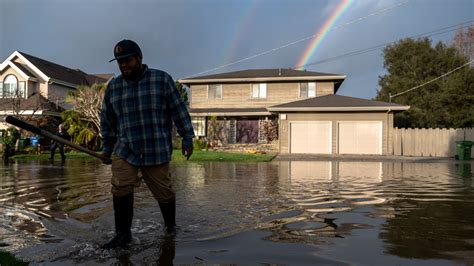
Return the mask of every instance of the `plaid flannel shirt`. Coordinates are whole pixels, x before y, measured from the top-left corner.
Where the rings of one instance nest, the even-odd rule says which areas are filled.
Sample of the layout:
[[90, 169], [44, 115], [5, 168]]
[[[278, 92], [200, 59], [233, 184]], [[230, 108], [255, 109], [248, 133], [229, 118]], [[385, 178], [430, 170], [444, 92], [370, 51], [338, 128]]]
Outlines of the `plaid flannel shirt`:
[[103, 152], [109, 155], [114, 151], [117, 156], [136, 166], [157, 165], [171, 161], [172, 145], [172, 121], [176, 125], [178, 133], [183, 139], [183, 148], [192, 147], [192, 141], [194, 133], [190, 117], [186, 106], [179, 93], [171, 76], [165, 72], [148, 68], [145, 64], [145, 70], [141, 79], [137, 82], [128, 82], [121, 76], [110, 81], [104, 96], [103, 107], [101, 114], [101, 131], [103, 142]]

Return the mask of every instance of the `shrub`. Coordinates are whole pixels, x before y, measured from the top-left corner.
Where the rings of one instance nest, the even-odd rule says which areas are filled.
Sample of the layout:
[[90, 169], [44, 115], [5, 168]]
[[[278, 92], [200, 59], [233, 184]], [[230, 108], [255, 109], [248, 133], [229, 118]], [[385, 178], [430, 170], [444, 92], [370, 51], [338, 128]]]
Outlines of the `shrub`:
[[182, 138], [178, 137], [177, 137], [173, 139], [172, 142], [173, 149], [181, 149], [182, 147]]
[[19, 131], [15, 128], [13, 127], [9, 127], [6, 131], [2, 133], [1, 139], [1, 143], [3, 143], [3, 152], [2, 157], [4, 161], [8, 161], [8, 158], [13, 155], [14, 155], [14, 147], [16, 142], [20, 135]]
[[194, 142], [194, 149], [197, 150], [206, 150], [208, 149], [208, 145], [206, 141], [204, 140], [206, 139], [195, 139]]

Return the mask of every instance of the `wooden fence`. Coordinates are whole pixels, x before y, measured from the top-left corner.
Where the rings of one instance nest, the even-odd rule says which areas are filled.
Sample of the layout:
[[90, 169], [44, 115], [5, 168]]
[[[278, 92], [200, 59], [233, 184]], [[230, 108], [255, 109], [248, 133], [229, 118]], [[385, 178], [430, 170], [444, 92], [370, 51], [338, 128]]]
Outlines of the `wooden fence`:
[[[474, 128], [456, 129], [441, 129], [437, 128], [433, 129], [428, 129], [394, 128], [393, 141], [393, 151], [394, 155], [409, 156], [419, 156], [442, 157], [453, 157], [457, 154], [456, 145], [456, 141], [463, 140], [467, 140], [474, 141]], [[474, 158], [474, 147], [471, 148], [471, 158]]]

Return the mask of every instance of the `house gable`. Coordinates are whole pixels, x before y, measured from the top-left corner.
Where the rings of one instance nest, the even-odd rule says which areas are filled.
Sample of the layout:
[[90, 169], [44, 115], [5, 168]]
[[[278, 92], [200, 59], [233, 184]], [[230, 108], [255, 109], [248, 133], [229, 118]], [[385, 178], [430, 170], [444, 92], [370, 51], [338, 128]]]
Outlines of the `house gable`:
[[[20, 77], [25, 81], [30, 79], [31, 75], [31, 73], [30, 73], [24, 69], [20, 68], [19, 66], [12, 62], [7, 62], [6, 64], [1, 67], [0, 68], [0, 77], [3, 77], [8, 76], [6, 75], [12, 74], [16, 76], [17, 78]], [[0, 81], [0, 82], [3, 81], [3, 78], [1, 78]]]
[[1, 71], [3, 64], [9, 64], [10, 62], [14, 62], [17, 66], [21, 65], [24, 69], [28, 69], [28, 71], [36, 77], [40, 78], [41, 80], [46, 82], [49, 81], [49, 77], [46, 75], [39, 69], [33, 64], [24, 57], [20, 52], [16, 51], [15, 50], [0, 66], [0, 71]]

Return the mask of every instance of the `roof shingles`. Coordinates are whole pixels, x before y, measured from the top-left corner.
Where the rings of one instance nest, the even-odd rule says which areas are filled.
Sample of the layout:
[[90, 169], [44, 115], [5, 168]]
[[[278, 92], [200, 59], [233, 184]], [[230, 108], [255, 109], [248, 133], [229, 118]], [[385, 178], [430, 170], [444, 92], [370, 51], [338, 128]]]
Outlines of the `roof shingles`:
[[364, 99], [345, 96], [338, 95], [334, 95], [330, 94], [330, 95], [319, 96], [297, 101], [287, 103], [273, 106], [270, 108], [298, 108], [321, 107], [391, 107], [389, 106], [397, 107], [402, 105], [394, 103], [383, 102]]
[[289, 77], [306, 77], [317, 76], [326, 77], [331, 76], [338, 77], [342, 76], [338, 74], [323, 73], [319, 72], [305, 71], [283, 68], [279, 68], [275, 69], [250, 69], [239, 71], [223, 73], [210, 75], [187, 78], [184, 79], [189, 80], [214, 79], [229, 79], [252, 78], [266, 78]]
[[34, 77], [34, 76], [24, 65], [17, 62], [10, 62], [12, 63], [17, 67], [23, 72], [30, 77]]
[[18, 52], [34, 65], [47, 76], [56, 80], [70, 83], [76, 85], [91, 85], [96, 82], [106, 82], [107, 80], [97, 76], [89, 75], [77, 69], [71, 69], [61, 65], [27, 54], [23, 52]]

